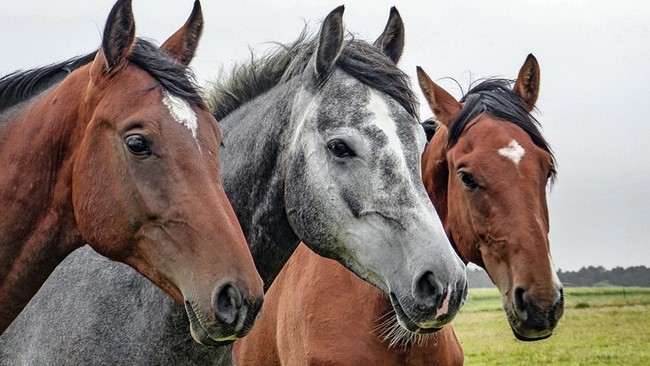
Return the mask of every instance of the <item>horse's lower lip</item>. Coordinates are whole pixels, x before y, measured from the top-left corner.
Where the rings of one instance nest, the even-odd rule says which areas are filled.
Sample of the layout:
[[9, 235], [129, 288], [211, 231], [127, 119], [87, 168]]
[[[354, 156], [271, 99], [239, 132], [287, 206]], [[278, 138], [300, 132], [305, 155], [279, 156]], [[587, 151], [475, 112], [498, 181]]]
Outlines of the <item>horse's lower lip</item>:
[[206, 346], [215, 347], [220, 347], [224, 346], [229, 345], [235, 342], [235, 339], [229, 340], [218, 341], [210, 338], [206, 337], [200, 340], [196, 340], [201, 344]]
[[549, 332], [548, 334], [540, 336], [530, 337], [524, 336], [517, 332], [517, 330], [513, 327], [511, 327], [512, 330], [514, 335], [518, 340], [528, 342], [532, 342], [542, 340], [549, 338], [552, 334], [552, 332]]
[[505, 305], [504, 306], [506, 312], [509, 325], [516, 339], [521, 341], [530, 342], [542, 340], [549, 338], [553, 333], [554, 327], [530, 326], [526, 326], [526, 322], [517, 317], [516, 313]]
[[391, 304], [395, 310], [399, 324], [407, 330], [413, 333], [420, 334], [424, 334], [435, 333], [443, 328], [430, 327], [432, 328], [422, 328], [415, 324], [408, 316], [397, 299], [396, 295], [391, 292], [390, 295]]

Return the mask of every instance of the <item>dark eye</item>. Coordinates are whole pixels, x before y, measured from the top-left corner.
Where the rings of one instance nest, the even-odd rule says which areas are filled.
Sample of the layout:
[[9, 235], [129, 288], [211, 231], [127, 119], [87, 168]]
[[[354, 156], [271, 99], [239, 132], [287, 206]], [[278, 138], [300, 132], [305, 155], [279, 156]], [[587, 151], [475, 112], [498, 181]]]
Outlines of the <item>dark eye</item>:
[[139, 157], [146, 157], [151, 155], [152, 153], [147, 142], [142, 136], [138, 135], [131, 135], [126, 138], [124, 142], [128, 150], [133, 154]]
[[478, 185], [474, 180], [471, 175], [465, 172], [459, 170], [458, 175], [460, 179], [467, 188], [472, 190], [478, 187]]
[[327, 145], [331, 152], [337, 157], [341, 158], [348, 157], [352, 157], [356, 155], [352, 149], [343, 141], [339, 139], [335, 139], [330, 141]]

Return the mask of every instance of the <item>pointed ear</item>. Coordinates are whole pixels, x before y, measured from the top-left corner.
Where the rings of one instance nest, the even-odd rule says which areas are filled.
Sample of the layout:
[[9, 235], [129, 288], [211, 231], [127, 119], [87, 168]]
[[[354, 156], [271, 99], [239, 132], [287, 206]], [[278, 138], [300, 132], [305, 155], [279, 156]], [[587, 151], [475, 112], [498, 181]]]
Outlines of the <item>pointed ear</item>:
[[169, 53], [185, 66], [188, 66], [195, 54], [204, 24], [201, 6], [199, 0], [195, 0], [193, 10], [185, 24], [163, 43], [161, 47], [163, 49]]
[[436, 120], [446, 127], [450, 126], [452, 118], [461, 110], [462, 106], [455, 98], [442, 88], [433, 82], [421, 67], [417, 66], [417, 75], [420, 86], [425, 97], [432, 111], [436, 116]]
[[343, 46], [344, 30], [342, 19], [345, 6], [341, 5], [328, 14], [323, 23], [320, 32], [318, 46], [315, 55], [315, 61], [316, 75], [321, 80], [328, 77], [330, 73], [334, 70], [336, 62], [341, 52]]
[[383, 32], [374, 43], [375, 46], [381, 49], [383, 53], [396, 63], [398, 62], [402, 54], [404, 46], [404, 34], [405, 34], [403, 21], [396, 7], [392, 7], [390, 13], [389, 20]]
[[529, 112], [533, 110], [539, 94], [540, 80], [540, 70], [539, 65], [535, 57], [531, 54], [529, 54], [520, 70], [513, 89], [518, 95], [520, 95], [528, 107]]
[[112, 71], [125, 62], [135, 41], [135, 26], [131, 4], [131, 0], [118, 0], [112, 9], [107, 19], [102, 41], [102, 46], [95, 58], [91, 67], [91, 73], [97, 77]]

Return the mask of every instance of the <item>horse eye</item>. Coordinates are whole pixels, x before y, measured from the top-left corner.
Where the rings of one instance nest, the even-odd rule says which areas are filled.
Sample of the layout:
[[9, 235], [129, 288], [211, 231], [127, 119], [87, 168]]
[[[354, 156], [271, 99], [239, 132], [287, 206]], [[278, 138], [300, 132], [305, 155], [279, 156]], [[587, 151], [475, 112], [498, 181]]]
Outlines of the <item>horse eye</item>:
[[130, 135], [125, 140], [125, 144], [128, 150], [133, 154], [140, 157], [146, 157], [151, 155], [152, 153], [146, 141], [142, 136], [138, 135]]
[[465, 186], [469, 189], [475, 189], [479, 186], [478, 185], [474, 180], [471, 175], [465, 172], [461, 171], [457, 173], [459, 177]]
[[335, 139], [330, 141], [327, 145], [330, 151], [337, 157], [341, 158], [348, 157], [352, 157], [356, 155], [352, 149], [343, 141], [339, 139]]

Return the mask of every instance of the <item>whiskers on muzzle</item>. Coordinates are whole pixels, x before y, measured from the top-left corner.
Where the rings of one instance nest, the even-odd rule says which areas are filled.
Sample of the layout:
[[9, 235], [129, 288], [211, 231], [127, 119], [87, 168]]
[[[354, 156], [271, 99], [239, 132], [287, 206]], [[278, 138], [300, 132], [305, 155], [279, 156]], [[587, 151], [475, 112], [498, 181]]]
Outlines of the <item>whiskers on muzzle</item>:
[[435, 340], [437, 333], [420, 334], [412, 332], [400, 326], [395, 310], [391, 309], [377, 320], [377, 324], [372, 331], [374, 333], [380, 338], [383, 343], [388, 343], [388, 349], [393, 348], [406, 350], [410, 347], [417, 346], [424, 346], [431, 340]]

